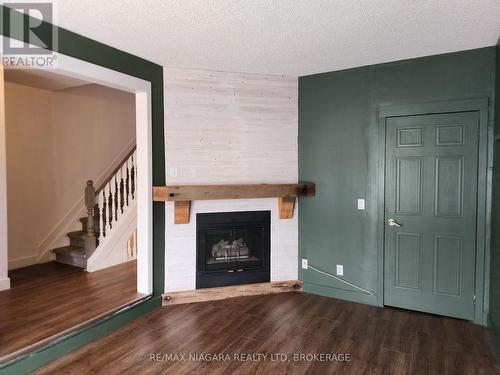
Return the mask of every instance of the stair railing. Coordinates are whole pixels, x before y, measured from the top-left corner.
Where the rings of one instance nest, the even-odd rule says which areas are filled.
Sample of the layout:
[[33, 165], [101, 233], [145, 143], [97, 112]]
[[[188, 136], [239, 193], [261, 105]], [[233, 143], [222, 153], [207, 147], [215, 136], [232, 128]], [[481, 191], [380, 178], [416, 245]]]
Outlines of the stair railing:
[[87, 211], [86, 233], [85, 250], [88, 258], [93, 253], [98, 245], [99, 241], [109, 236], [121, 216], [134, 201], [136, 196], [137, 165], [136, 146], [134, 146], [104, 182], [96, 189], [92, 180], [87, 181], [85, 192], [85, 204]]

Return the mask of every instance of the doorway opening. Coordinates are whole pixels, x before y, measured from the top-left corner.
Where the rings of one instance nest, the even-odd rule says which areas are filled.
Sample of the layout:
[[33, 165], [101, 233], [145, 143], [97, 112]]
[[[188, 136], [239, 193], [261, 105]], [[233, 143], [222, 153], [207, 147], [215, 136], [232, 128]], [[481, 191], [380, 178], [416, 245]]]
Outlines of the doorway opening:
[[[2, 320], [2, 330], [0, 362], [6, 361], [92, 323], [152, 294], [151, 193], [150, 86], [148, 82], [59, 54], [58, 68], [47, 70], [4, 70], [4, 84], [5, 136], [0, 146], [0, 170], [8, 177], [1, 192], [6, 191], [7, 210], [1, 210], [0, 219], [2, 226], [8, 226], [10, 236], [0, 239], [0, 262], [9, 266], [10, 288], [0, 291], [0, 307], [7, 318]], [[30, 254], [17, 253], [19, 249], [34, 249]], [[32, 240], [29, 247], [22, 244], [23, 240]]]

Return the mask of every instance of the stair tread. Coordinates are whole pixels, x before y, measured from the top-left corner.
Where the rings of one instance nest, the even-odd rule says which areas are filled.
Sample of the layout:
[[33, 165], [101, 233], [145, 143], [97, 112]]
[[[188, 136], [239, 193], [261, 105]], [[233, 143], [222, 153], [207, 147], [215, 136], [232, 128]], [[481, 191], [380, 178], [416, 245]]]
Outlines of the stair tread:
[[86, 236], [85, 232], [81, 230], [80, 231], [76, 231], [68, 232], [67, 235], [69, 237], [81, 237]]
[[[88, 217], [83, 217], [79, 218], [79, 221], [82, 222], [82, 223], [87, 221], [88, 219]], [[100, 220], [99, 219], [99, 216], [95, 216], [94, 219], [96, 221]]]
[[60, 247], [55, 249], [53, 249], [53, 252], [59, 254], [74, 255], [72, 256], [79, 255], [85, 257], [86, 257], [85, 249], [82, 247], [69, 245], [69, 246]]

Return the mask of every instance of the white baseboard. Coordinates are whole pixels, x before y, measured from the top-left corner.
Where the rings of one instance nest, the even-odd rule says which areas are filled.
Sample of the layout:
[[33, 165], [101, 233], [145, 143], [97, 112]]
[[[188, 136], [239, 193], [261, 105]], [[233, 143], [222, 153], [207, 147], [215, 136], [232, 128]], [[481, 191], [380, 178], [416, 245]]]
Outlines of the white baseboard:
[[8, 263], [8, 270], [11, 270], [39, 263], [38, 259], [38, 255], [32, 255], [30, 256], [22, 257], [9, 260]]
[[0, 279], [0, 291], [10, 289], [10, 278], [7, 277], [7, 278]]

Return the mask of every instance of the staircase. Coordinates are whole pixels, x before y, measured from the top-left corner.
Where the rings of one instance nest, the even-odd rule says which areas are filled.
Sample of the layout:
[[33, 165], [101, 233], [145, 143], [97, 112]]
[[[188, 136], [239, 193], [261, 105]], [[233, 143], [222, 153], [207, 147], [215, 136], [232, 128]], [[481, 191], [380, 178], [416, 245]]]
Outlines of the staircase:
[[87, 216], [80, 218], [81, 230], [67, 233], [69, 244], [52, 250], [57, 262], [67, 264], [85, 269], [89, 260], [95, 252], [106, 244], [113, 235], [117, 233], [121, 223], [120, 218], [135, 206], [136, 190], [136, 178], [137, 174], [136, 159], [136, 147], [134, 146], [127, 155], [99, 188], [95, 188], [92, 180], [87, 181], [85, 189], [85, 204]]

